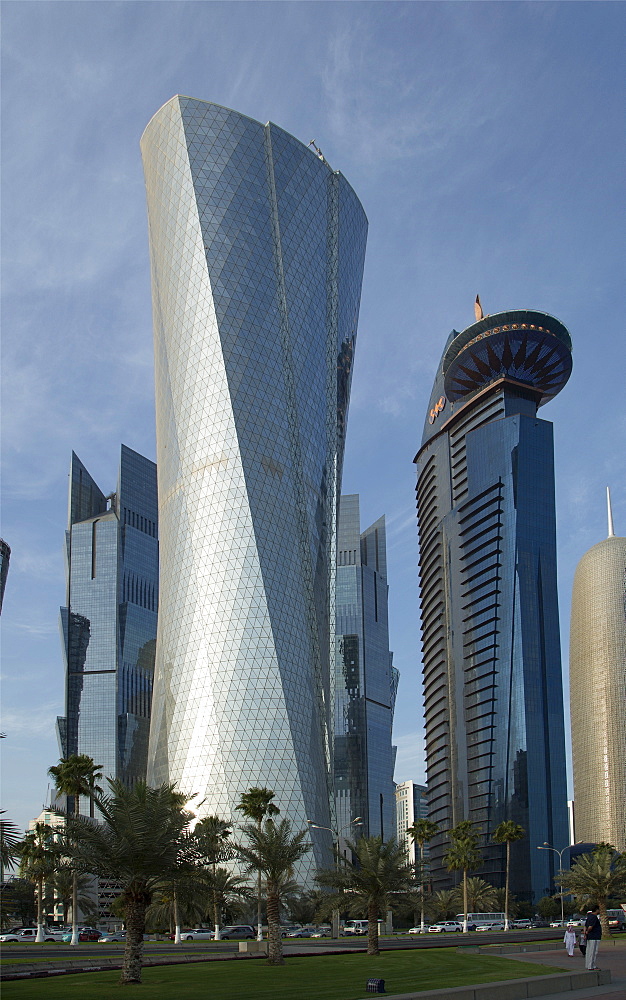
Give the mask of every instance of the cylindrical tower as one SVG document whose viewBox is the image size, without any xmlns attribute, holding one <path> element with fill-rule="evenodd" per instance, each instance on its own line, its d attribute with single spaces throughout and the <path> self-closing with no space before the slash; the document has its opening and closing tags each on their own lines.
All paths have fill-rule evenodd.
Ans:
<svg viewBox="0 0 626 1000">
<path fill-rule="evenodd" d="M 217 814 L 234 822 L 241 793 L 256 785 L 273 789 L 281 814 L 301 829 L 309 818 L 322 826 L 332 826 L 330 799 L 332 711 L 330 662 L 333 648 L 333 578 L 336 514 L 353 351 L 355 343 L 367 224 L 361 205 L 346 180 L 321 157 L 282 130 L 211 103 L 177 95 L 154 116 L 142 137 L 152 266 L 161 555 L 159 624 L 150 749 L 149 781 L 174 780 L 184 792 L 196 795 L 200 815 Z M 319 864 L 326 832 L 315 831 L 315 859 Z"/>
<path fill-rule="evenodd" d="M 578 564 L 574 579 L 571 615 L 570 651 L 570 699 L 574 784 L 576 839 L 591 842 L 610 842 L 620 851 L 626 851 L 626 538 L 611 535 L 587 551 Z"/>
</svg>

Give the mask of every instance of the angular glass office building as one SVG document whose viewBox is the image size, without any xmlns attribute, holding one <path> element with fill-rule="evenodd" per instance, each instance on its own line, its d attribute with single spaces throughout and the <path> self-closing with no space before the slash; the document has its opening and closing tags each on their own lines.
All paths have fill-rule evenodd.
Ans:
<svg viewBox="0 0 626 1000">
<path fill-rule="evenodd" d="M 389 650 L 385 517 L 381 517 L 361 534 L 360 529 L 359 495 L 341 496 L 337 543 L 335 728 L 334 757 L 335 795 L 338 828 L 350 839 L 360 836 L 381 836 L 385 841 L 396 835 L 394 780 L 395 749 L 392 745 L 393 714 L 399 674 L 392 664 L 392 654 Z M 362 818 L 363 825 L 356 827 L 352 825 L 356 817 Z"/>
<path fill-rule="evenodd" d="M 253 785 L 274 789 L 280 812 L 300 830 L 308 819 L 332 827 L 332 683 L 334 668 L 334 579 L 336 519 L 353 353 L 355 345 L 367 224 L 363 210 L 349 183 L 320 156 L 281 129 L 208 102 L 177 96 L 157 112 L 142 135 L 152 268 L 161 552 L 161 600 L 148 777 L 154 782 L 170 780 L 195 797 L 199 815 L 216 814 L 236 822 L 239 796 Z M 313 831 L 314 859 L 327 861 L 328 833 Z"/>
<path fill-rule="evenodd" d="M 576 839 L 591 843 L 606 842 L 613 844 L 619 852 L 626 851 L 626 538 L 614 535 L 611 513 L 607 538 L 595 545 L 584 554 L 576 569 L 573 587 L 570 629 L 570 696 Z"/>
<path fill-rule="evenodd" d="M 158 525 L 155 463 L 122 445 L 117 490 L 106 496 L 77 457 L 73 452 L 70 469 L 68 528 L 66 534 L 66 606 L 61 609 L 61 634 L 66 673 L 66 715 L 56 721 L 61 756 L 86 753 L 103 768 L 104 777 L 115 777 L 129 784 L 146 777 L 147 754 L 156 640 L 158 597 Z M 89 814 L 89 801 L 81 799 L 81 811 Z"/>
<path fill-rule="evenodd" d="M 518 309 L 484 317 L 462 332 L 453 331 L 446 343 L 427 410 L 421 446 L 416 458 L 420 559 L 421 604 L 429 814 L 443 833 L 429 844 L 434 887 L 450 883 L 442 860 L 447 848 L 445 832 L 465 818 L 474 821 L 484 834 L 484 865 L 477 873 L 498 887 L 504 884 L 505 847 L 489 843 L 492 832 L 501 821 L 510 819 L 524 827 L 527 836 L 511 846 L 511 890 L 521 898 L 536 900 L 553 889 L 555 853 L 535 849 L 546 842 L 560 849 L 568 844 L 564 729 L 556 572 L 555 510 L 552 425 L 537 416 L 538 407 L 553 398 L 567 382 L 571 371 L 571 341 L 565 326 L 547 314 Z"/>
</svg>

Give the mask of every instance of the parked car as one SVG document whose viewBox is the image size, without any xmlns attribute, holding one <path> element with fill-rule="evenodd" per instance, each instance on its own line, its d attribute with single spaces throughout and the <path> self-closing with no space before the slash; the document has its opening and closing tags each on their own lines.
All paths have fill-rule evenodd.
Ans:
<svg viewBox="0 0 626 1000">
<path fill-rule="evenodd" d="M 31 941 L 36 941 L 37 933 L 37 927 L 33 928 L 17 928 L 0 935 L 0 943 L 19 943 Z M 51 942 L 63 940 L 63 931 L 53 930 L 44 927 L 44 942 Z"/>
<path fill-rule="evenodd" d="M 98 941 L 103 933 L 93 928 L 83 928 L 79 930 L 79 941 L 92 941 L 90 942 Z M 71 942 L 72 936 L 72 932 L 71 930 L 64 933 L 61 940 L 66 943 Z"/>
<path fill-rule="evenodd" d="M 414 935 L 422 933 L 421 926 L 416 926 L 409 929 L 406 933 Z M 424 932 L 428 932 L 430 924 L 425 924 L 424 928 Z"/>
<path fill-rule="evenodd" d="M 300 925 L 282 925 L 280 928 L 280 934 L 283 938 L 288 936 L 291 932 L 296 931 L 300 929 Z"/>
<path fill-rule="evenodd" d="M 512 927 L 516 929 L 530 929 L 532 925 L 530 919 L 523 918 L 525 919 L 517 919 L 512 922 Z"/>
<path fill-rule="evenodd" d="M 214 931 L 208 928 L 198 928 L 194 929 L 181 931 L 181 939 L 186 941 L 203 940 L 212 940 L 214 937 Z M 170 934 L 169 936 L 171 940 L 175 940 L 175 934 Z"/>
<path fill-rule="evenodd" d="M 315 928 L 307 927 L 302 928 L 289 932 L 287 935 L 288 938 L 310 938 L 314 936 L 315 932 Z"/>
<path fill-rule="evenodd" d="M 113 932 L 104 934 L 99 938 L 99 943 L 122 942 L 126 941 L 126 931 L 121 931 L 117 932 Z"/>
<path fill-rule="evenodd" d="M 331 928 L 324 926 L 316 927 L 312 936 L 314 938 L 331 937 Z"/>
<path fill-rule="evenodd" d="M 560 920 L 554 920 L 556 921 L 551 921 L 549 925 L 551 929 L 552 928 L 559 928 L 565 926 L 567 926 L 567 921 L 563 922 Z"/>
<path fill-rule="evenodd" d="M 250 939 L 256 938 L 256 930 L 250 925 L 228 925 L 221 930 L 221 938 L 224 940 L 228 940 L 237 938 Z"/>
<path fill-rule="evenodd" d="M 427 929 L 431 933 L 435 933 L 458 932 L 462 931 L 462 925 L 456 921 L 443 921 L 432 925 Z"/>
<path fill-rule="evenodd" d="M 504 930 L 504 923 L 501 921 L 494 921 L 490 922 L 487 922 L 483 924 L 479 924 L 477 927 L 477 931 L 483 932 L 490 931 L 500 931 Z"/>
</svg>

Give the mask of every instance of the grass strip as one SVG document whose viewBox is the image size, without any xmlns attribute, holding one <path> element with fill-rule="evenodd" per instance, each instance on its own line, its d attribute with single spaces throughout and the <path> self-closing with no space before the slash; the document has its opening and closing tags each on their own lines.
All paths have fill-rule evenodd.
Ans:
<svg viewBox="0 0 626 1000">
<path fill-rule="evenodd" d="M 144 968 L 143 984 L 137 988 L 143 1000 L 196 1000 L 200 997 L 226 997 L 230 1000 L 292 1000 L 301 996 L 309 1000 L 359 1000 L 366 997 L 366 980 L 373 977 L 386 979 L 386 993 L 398 993 L 544 975 L 554 973 L 560 970 L 494 956 L 460 955 L 447 951 L 423 949 L 406 952 L 387 952 L 378 957 L 370 957 L 364 954 L 288 958 L 285 967 L 271 967 L 263 959 Z M 111 971 L 4 983 L 2 992 L 3 1000 L 61 1000 L 109 1000 L 120 996 L 119 971 Z"/>
</svg>

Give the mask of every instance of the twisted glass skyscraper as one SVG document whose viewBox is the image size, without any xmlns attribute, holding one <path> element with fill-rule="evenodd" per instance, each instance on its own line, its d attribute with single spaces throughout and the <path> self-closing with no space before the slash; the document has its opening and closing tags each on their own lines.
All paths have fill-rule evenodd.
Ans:
<svg viewBox="0 0 626 1000">
<path fill-rule="evenodd" d="M 498 886 L 504 885 L 505 848 L 491 842 L 491 833 L 501 821 L 510 819 L 524 827 L 527 836 L 511 846 L 511 890 L 520 897 L 537 899 L 552 891 L 555 853 L 535 849 L 546 842 L 559 848 L 567 845 L 565 754 L 557 590 L 552 424 L 537 418 L 537 407 L 553 398 L 566 383 L 571 371 L 571 341 L 566 327 L 548 314 L 519 310 L 484 317 L 462 332 L 453 331 L 446 343 L 427 410 L 421 447 L 416 456 L 429 814 L 443 832 L 430 843 L 431 873 L 438 888 L 450 880 L 443 859 L 448 844 L 444 833 L 463 819 L 473 820 L 485 836 L 481 876 Z"/>
<path fill-rule="evenodd" d="M 240 794 L 255 785 L 273 789 L 281 814 L 301 829 L 308 818 L 331 827 L 333 604 L 336 518 L 352 362 L 356 333 L 367 224 L 363 209 L 347 181 L 309 148 L 273 124 L 265 125 L 217 105 L 177 95 L 156 113 L 142 137 L 152 265 L 161 549 L 161 599 L 150 751 L 150 781 L 170 780 L 197 797 L 199 815 L 216 814 L 234 821 Z M 313 832 L 315 860 L 321 862 L 325 831 Z"/>
</svg>

